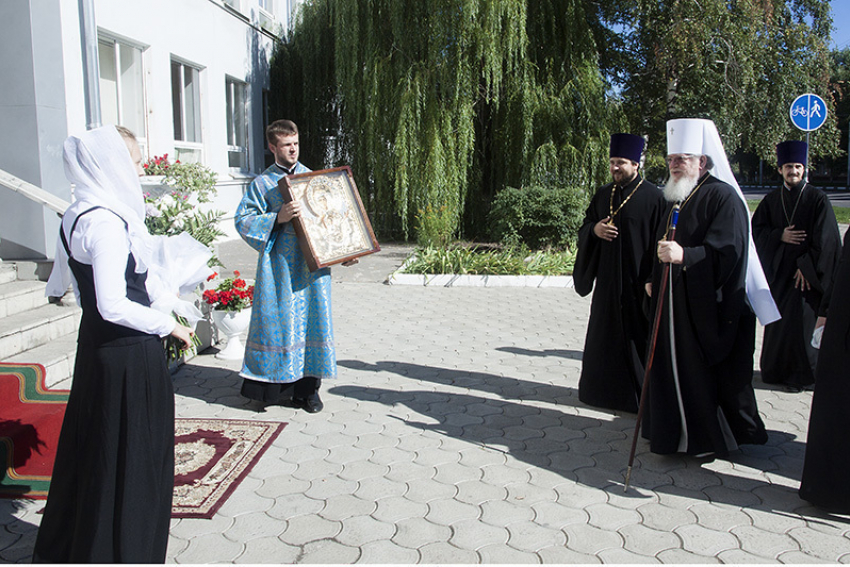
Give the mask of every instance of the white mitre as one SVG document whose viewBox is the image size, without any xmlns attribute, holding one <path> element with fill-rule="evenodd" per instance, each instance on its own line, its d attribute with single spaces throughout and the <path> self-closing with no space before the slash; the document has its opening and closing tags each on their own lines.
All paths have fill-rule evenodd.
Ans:
<svg viewBox="0 0 850 567">
<path fill-rule="evenodd" d="M 732 186 L 748 210 L 746 200 L 731 169 L 717 129 L 713 121 L 705 119 L 675 119 L 667 122 L 667 155 L 681 154 L 704 155 L 709 156 L 715 164 L 709 173 Z M 748 225 L 748 265 L 746 281 L 746 289 L 749 302 L 761 324 L 766 325 L 782 318 L 772 296 L 755 247 L 749 222 Z"/>
</svg>

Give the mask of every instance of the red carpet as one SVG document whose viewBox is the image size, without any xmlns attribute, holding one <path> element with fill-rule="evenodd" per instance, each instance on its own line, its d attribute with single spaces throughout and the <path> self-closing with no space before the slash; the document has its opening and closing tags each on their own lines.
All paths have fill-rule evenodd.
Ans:
<svg viewBox="0 0 850 567">
<path fill-rule="evenodd" d="M 287 423 L 228 419 L 177 419 L 175 429 L 175 482 L 172 518 L 211 518 L 232 493 L 283 429 Z"/>
<path fill-rule="evenodd" d="M 3 474 L 0 480 L 0 498 L 15 498 L 46 499 L 59 435 L 69 394 L 69 390 L 48 390 L 44 384 L 45 370 L 43 366 L 36 364 L 0 363 L 0 458 L 3 464 Z"/>
</svg>

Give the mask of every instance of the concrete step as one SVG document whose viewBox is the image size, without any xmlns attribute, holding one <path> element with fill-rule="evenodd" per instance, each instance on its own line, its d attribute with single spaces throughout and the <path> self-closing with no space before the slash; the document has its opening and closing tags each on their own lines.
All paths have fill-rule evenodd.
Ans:
<svg viewBox="0 0 850 567">
<path fill-rule="evenodd" d="M 0 317 L 6 317 L 14 314 L 23 312 L 48 303 L 47 299 L 44 295 L 46 285 L 38 281 L 25 281 L 18 280 L 5 283 L 0 283 Z"/>
<path fill-rule="evenodd" d="M 77 332 L 82 311 L 75 303 L 64 303 L 43 305 L 27 311 L 7 316 L 0 319 L 0 360 L 4 360 L 62 337 Z"/>
<path fill-rule="evenodd" d="M 0 283 L 8 283 L 17 280 L 17 273 L 15 265 L 10 263 L 0 262 Z"/>
<path fill-rule="evenodd" d="M 62 336 L 45 344 L 4 359 L 4 362 L 27 364 L 39 363 L 43 365 L 47 371 L 45 381 L 48 388 L 70 389 L 75 361 L 77 342 L 77 331 Z"/>
</svg>

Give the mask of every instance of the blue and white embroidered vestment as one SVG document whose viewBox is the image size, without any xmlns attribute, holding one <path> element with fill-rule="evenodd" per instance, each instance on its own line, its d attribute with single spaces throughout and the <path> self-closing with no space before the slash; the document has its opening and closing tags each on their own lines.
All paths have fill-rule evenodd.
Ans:
<svg viewBox="0 0 850 567">
<path fill-rule="evenodd" d="M 287 173 L 275 163 L 251 183 L 235 214 L 235 225 L 242 238 L 259 252 L 252 313 L 241 376 L 263 382 L 290 383 L 309 375 L 322 379 L 335 377 L 337 372 L 331 312 L 331 280 L 329 267 L 311 273 L 304 259 L 291 223 L 277 225 L 277 214 L 284 202 L 278 188 L 278 181 Z M 292 174 L 311 171 L 299 162 Z"/>
</svg>

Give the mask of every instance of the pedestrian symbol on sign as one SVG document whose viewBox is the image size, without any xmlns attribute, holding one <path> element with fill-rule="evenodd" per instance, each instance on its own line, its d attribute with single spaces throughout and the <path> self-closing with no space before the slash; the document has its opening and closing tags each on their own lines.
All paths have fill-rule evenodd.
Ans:
<svg viewBox="0 0 850 567">
<path fill-rule="evenodd" d="M 790 117 L 793 123 L 798 129 L 808 132 L 816 130 L 824 124 L 827 116 L 826 104 L 822 98 L 814 94 L 805 94 L 796 98 L 791 105 L 790 112 Z"/>
</svg>

